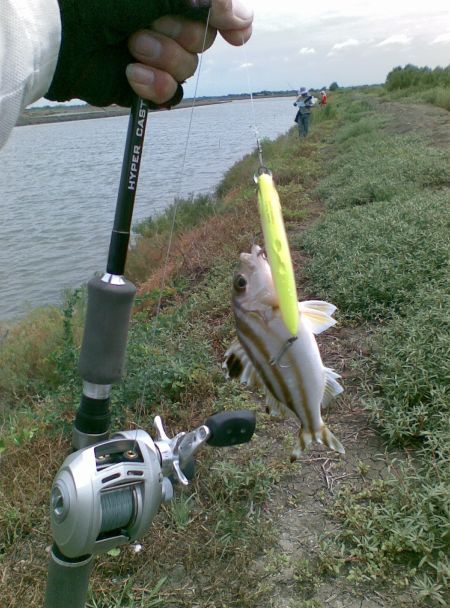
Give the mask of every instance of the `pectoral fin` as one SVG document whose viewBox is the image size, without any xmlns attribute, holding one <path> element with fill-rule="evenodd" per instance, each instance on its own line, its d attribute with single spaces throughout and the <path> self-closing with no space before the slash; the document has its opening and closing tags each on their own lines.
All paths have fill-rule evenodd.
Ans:
<svg viewBox="0 0 450 608">
<path fill-rule="evenodd" d="M 314 334 L 318 334 L 335 325 L 337 321 L 331 317 L 336 310 L 336 307 L 332 304 L 322 301 L 312 301 L 299 302 L 299 312 L 308 322 Z"/>
<path fill-rule="evenodd" d="M 241 383 L 245 384 L 251 388 L 256 387 L 261 387 L 262 383 L 250 359 L 241 345 L 238 340 L 235 340 L 225 354 L 225 359 L 222 365 L 223 368 L 227 370 L 227 377 L 238 379 Z"/>
</svg>

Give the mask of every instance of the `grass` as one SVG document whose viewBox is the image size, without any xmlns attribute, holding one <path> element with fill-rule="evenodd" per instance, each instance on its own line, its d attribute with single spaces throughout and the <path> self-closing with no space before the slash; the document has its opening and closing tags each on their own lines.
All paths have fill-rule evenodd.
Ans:
<svg viewBox="0 0 450 608">
<path fill-rule="evenodd" d="M 359 127 L 355 132 L 354 126 L 344 126 L 336 134 L 337 141 L 346 142 L 351 141 L 351 145 L 341 149 L 339 155 L 331 165 L 329 176 L 320 183 L 315 192 L 333 210 L 384 201 L 390 201 L 397 196 L 415 194 L 425 188 L 438 188 L 450 185 L 449 152 L 425 146 L 423 140 L 412 136 L 388 136 L 381 134 L 373 135 L 375 131 L 370 128 L 368 133 Z M 374 125 L 373 118 L 370 123 L 366 121 L 360 125 Z"/>
<path fill-rule="evenodd" d="M 311 256 L 305 272 L 321 296 L 332 301 L 339 307 L 340 313 L 349 319 L 371 321 L 389 318 L 392 314 L 401 313 L 405 304 L 414 304 L 417 286 L 426 285 L 431 295 L 435 285 L 441 282 L 445 275 L 448 261 L 448 234 L 450 226 L 449 200 L 450 189 L 435 192 L 419 192 L 409 197 L 401 196 L 386 202 L 374 202 L 369 205 L 342 210 L 328 215 L 324 220 L 316 224 L 306 235 L 302 236 L 300 244 Z"/>
<path fill-rule="evenodd" d="M 324 569 L 357 585 L 375 583 L 413 590 L 417 605 L 448 606 L 450 536 L 448 532 L 450 493 L 448 398 L 449 375 L 446 365 L 449 335 L 448 312 L 449 295 L 447 282 L 450 191 L 447 187 L 449 175 L 445 152 L 428 147 L 409 137 L 391 135 L 389 131 L 368 137 L 355 123 L 341 127 L 334 140 L 339 143 L 329 176 L 321 181 L 315 192 L 328 203 L 329 214 L 302 236 L 301 244 L 309 256 L 306 273 L 312 290 L 337 304 L 344 318 L 352 323 L 370 323 L 369 357 L 365 364 L 364 406 L 390 445 L 415 450 L 404 462 L 393 462 L 385 479 L 370 481 L 362 491 L 350 484 L 339 492 L 329 513 L 338 525 L 336 531 L 323 540 L 320 558 Z"/>
</svg>

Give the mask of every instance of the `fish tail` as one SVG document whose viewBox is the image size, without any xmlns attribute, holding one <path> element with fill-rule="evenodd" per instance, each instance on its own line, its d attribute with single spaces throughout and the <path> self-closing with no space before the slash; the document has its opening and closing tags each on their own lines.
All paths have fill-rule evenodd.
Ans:
<svg viewBox="0 0 450 608">
<path fill-rule="evenodd" d="M 345 449 L 341 443 L 329 429 L 325 424 L 322 424 L 320 430 L 314 433 L 312 433 L 302 428 L 299 430 L 298 437 L 298 442 L 293 451 L 290 459 L 292 463 L 299 458 L 309 447 L 313 441 L 323 444 L 332 449 L 342 454 L 345 454 Z"/>
</svg>

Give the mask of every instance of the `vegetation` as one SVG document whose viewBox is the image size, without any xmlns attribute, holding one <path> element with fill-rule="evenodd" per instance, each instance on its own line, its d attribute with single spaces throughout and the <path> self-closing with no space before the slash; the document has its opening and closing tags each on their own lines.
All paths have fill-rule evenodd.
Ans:
<svg viewBox="0 0 450 608">
<path fill-rule="evenodd" d="M 450 87 L 450 65 L 444 68 L 440 67 L 433 69 L 426 67 L 422 68 L 409 64 L 404 67 L 399 66 L 390 71 L 387 76 L 385 85 L 388 90 L 406 89 L 415 88 L 429 88 L 438 86 L 443 87 Z"/>
<path fill-rule="evenodd" d="M 448 152 L 439 151 L 423 140 L 390 134 L 388 129 L 379 135 L 370 127 L 370 135 L 344 124 L 334 137 L 338 147 L 328 175 L 315 190 L 326 202 L 330 212 L 299 241 L 310 256 L 306 274 L 319 295 L 336 303 L 343 315 L 353 323 L 364 321 L 371 324 L 370 357 L 365 364 L 365 407 L 392 447 L 415 447 L 414 456 L 398 462 L 392 460 L 389 476 L 382 480 L 374 480 L 358 491 L 349 486 L 342 489 L 332 507 L 332 514 L 341 522 L 337 534 L 323 543 L 321 560 L 326 570 L 343 575 L 355 582 L 388 580 L 401 587 L 413 586 L 417 593 L 417 601 L 447 606 L 448 572 L 450 481 L 449 443 L 448 396 L 449 376 L 445 363 L 449 337 L 448 310 L 449 296 L 446 275 L 448 260 L 449 203 L 450 198 Z M 367 130 L 373 118 L 361 118 Z"/>
<path fill-rule="evenodd" d="M 324 607 L 329 605 L 321 591 L 331 586 L 334 593 L 387 593 L 386 607 L 448 606 L 449 564 L 449 468 L 448 377 L 444 363 L 448 341 L 448 289 L 445 281 L 448 247 L 450 180 L 444 126 L 440 146 L 435 145 L 426 125 L 408 103 L 390 104 L 384 92 L 337 90 L 324 109 L 316 110 L 310 138 L 301 141 L 294 130 L 273 142 L 263 142 L 264 158 L 276 177 L 303 295 L 332 300 L 339 308 L 339 323 L 326 347 L 346 363 L 345 394 L 335 407 L 345 430 L 353 418 L 374 426 L 381 435 L 373 454 L 386 451 L 374 472 L 361 460 L 370 448 L 363 437 L 347 438 L 348 456 L 339 462 L 320 449 L 294 467 L 289 464 L 285 423 L 275 424 L 260 412 L 255 440 L 238 450 L 203 451 L 194 484 L 161 510 L 139 554 L 127 546 L 115 555 L 104 555 L 91 583 L 90 608 L 185 608 Z M 256 157 L 251 154 L 228 172 L 213 196 L 178 202 L 164 214 L 140 224 L 127 271 L 140 285 L 130 333 L 126 379 L 112 391 L 113 428 L 137 425 L 150 429 L 153 415 L 160 413 L 172 433 L 199 425 L 211 411 L 247 407 L 261 409 L 247 390 L 223 378 L 220 361 L 234 333 L 229 301 L 230 279 L 239 253 L 261 238 L 252 180 Z M 69 294 L 63 309 L 38 311 L 5 332 L 1 331 L 0 358 L 0 531 L 1 597 L 6 606 L 41 606 L 50 537 L 47 510 L 50 483 L 69 448 L 70 423 L 78 401 L 79 383 L 74 370 L 83 323 L 84 291 Z M 297 506 L 305 519 L 286 536 L 279 533 L 286 518 Z M 432 108 L 427 110 L 438 131 L 443 110 Z M 302 537 L 315 527 L 319 541 L 301 545 Z M 328 465 L 340 472 L 335 485 L 328 483 Z M 303 490 L 306 469 L 316 484 Z M 325 524 L 315 520 L 319 509 L 326 509 Z"/>
<path fill-rule="evenodd" d="M 386 78 L 385 87 L 388 92 L 400 95 L 402 97 L 408 95 L 412 101 L 419 101 L 433 104 L 448 110 L 450 110 L 450 65 L 444 68 L 440 67 L 433 69 L 426 67 L 419 67 L 409 64 L 403 68 L 399 66 L 393 69 Z"/>
</svg>

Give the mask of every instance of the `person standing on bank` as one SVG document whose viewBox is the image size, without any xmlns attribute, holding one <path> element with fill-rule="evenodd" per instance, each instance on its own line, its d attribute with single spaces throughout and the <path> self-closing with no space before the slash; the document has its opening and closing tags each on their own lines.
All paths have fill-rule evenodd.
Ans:
<svg viewBox="0 0 450 608">
<path fill-rule="evenodd" d="M 314 98 L 305 87 L 300 87 L 299 95 L 296 101 L 293 105 L 298 108 L 298 110 L 294 120 L 297 123 L 300 137 L 306 137 L 308 133 L 309 129 L 309 125 L 311 110 L 314 104 L 315 100 Z"/>
</svg>

